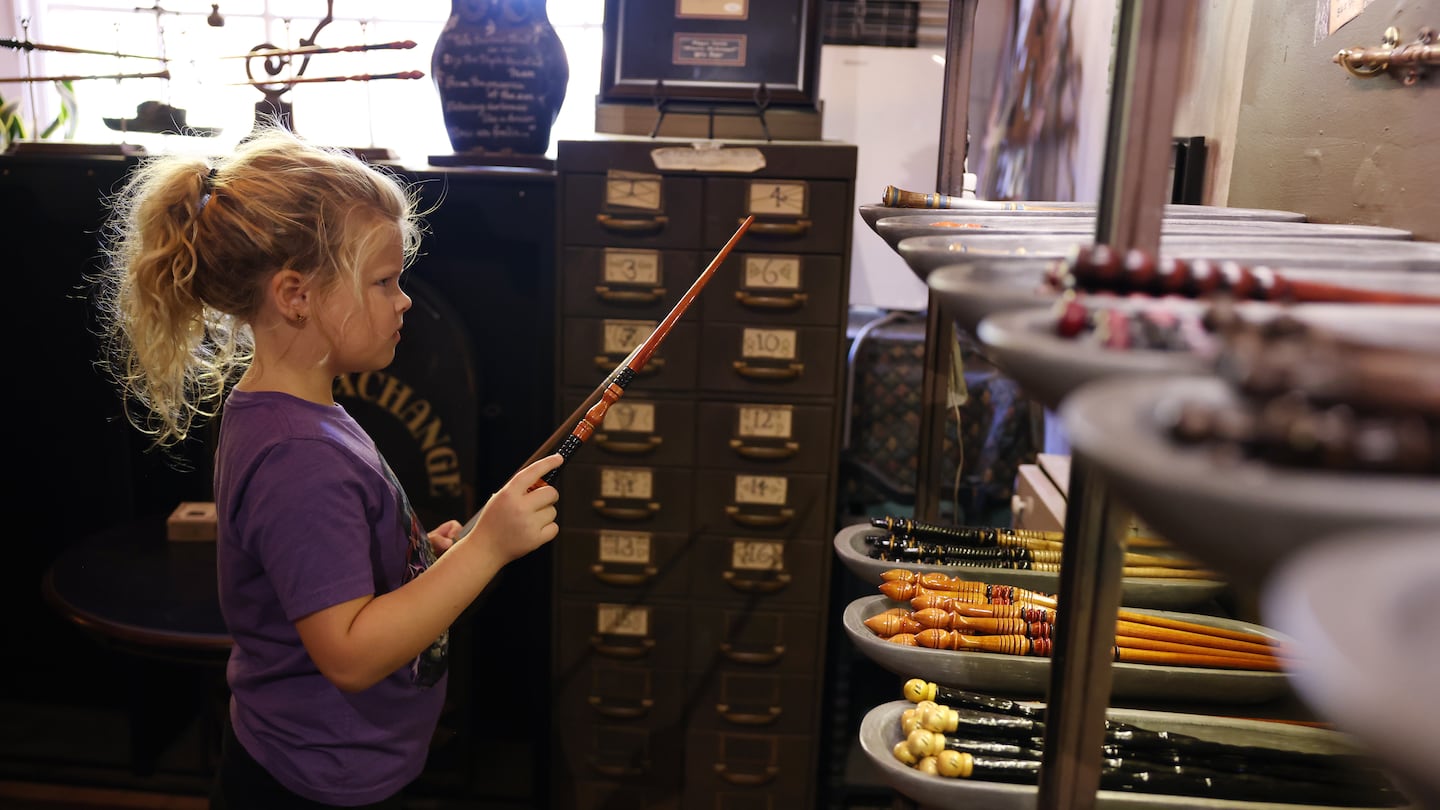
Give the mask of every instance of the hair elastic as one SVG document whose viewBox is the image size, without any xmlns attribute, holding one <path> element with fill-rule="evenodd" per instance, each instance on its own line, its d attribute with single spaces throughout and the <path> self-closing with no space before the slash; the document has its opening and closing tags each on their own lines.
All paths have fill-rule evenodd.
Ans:
<svg viewBox="0 0 1440 810">
<path fill-rule="evenodd" d="M 202 184 L 204 190 L 200 198 L 196 213 L 197 217 L 205 208 L 207 204 L 212 198 L 213 183 L 218 173 L 216 167 L 210 167 Z"/>
</svg>

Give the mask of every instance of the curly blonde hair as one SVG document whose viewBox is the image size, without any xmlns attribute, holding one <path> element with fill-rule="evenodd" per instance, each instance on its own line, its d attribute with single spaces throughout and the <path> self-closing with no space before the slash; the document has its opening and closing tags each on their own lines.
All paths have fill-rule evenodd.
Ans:
<svg viewBox="0 0 1440 810">
<path fill-rule="evenodd" d="M 226 391 L 254 356 L 251 324 L 264 300 L 264 283 L 282 267 L 299 271 L 325 291 L 349 283 L 359 290 L 358 267 L 381 222 L 398 225 L 407 264 L 417 253 L 423 226 L 413 189 L 385 169 L 364 163 L 348 152 L 312 145 L 285 129 L 271 127 L 258 130 L 213 167 L 204 156 L 163 155 L 140 163 L 113 198 L 106 233 L 106 263 L 97 292 L 105 348 L 102 365 L 122 390 L 129 421 L 161 448 L 184 442 L 194 427 L 217 414 Z"/>
</svg>

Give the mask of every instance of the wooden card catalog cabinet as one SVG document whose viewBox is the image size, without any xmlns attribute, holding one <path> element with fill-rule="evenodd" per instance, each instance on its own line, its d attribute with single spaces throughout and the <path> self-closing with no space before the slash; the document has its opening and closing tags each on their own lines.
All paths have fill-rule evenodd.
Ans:
<svg viewBox="0 0 1440 810">
<path fill-rule="evenodd" d="M 593 721 L 647 730 L 669 684 L 683 690 L 682 757 L 677 794 L 657 793 L 683 809 L 814 806 L 820 781 L 821 708 L 831 544 L 836 528 L 836 488 L 856 152 L 853 146 L 829 143 L 718 143 L 701 150 L 684 141 L 646 140 L 560 141 L 558 151 L 560 202 L 558 305 L 559 389 L 556 418 L 567 416 L 673 308 L 747 215 L 756 220 L 641 373 L 559 477 L 562 536 L 556 541 L 555 594 L 560 634 L 553 678 L 568 683 L 588 665 L 652 645 L 624 665 L 643 668 L 656 699 L 653 710 L 631 720 L 600 716 L 592 709 L 567 716 L 566 735 Z M 556 806 L 598 808 L 620 800 L 624 788 L 660 788 L 664 777 L 649 773 L 611 779 L 612 792 L 565 792 Z M 650 608 L 644 635 L 626 635 L 638 620 L 615 606 L 609 633 L 598 630 L 601 605 Z M 600 776 L 567 760 L 558 781 L 589 785 Z M 621 691 L 612 702 L 624 708 L 641 702 Z"/>
</svg>

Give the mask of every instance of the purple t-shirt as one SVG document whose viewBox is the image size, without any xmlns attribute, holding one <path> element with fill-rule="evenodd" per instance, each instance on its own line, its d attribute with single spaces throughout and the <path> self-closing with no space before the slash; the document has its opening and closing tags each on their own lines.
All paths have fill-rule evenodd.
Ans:
<svg viewBox="0 0 1440 810">
<path fill-rule="evenodd" d="M 221 608 L 234 643 L 227 670 L 234 732 L 247 751 L 285 787 L 309 799 L 344 806 L 374 802 L 394 794 L 421 773 L 444 698 L 447 633 L 415 660 L 361 693 L 343 693 L 321 674 L 304 648 L 294 623 L 309 614 L 352 599 L 389 592 L 421 573 L 433 559 L 425 532 L 373 441 L 342 407 L 321 405 L 280 393 L 236 391 L 231 392 L 224 407 L 215 470 L 215 495 L 218 513 L 218 571 Z"/>
</svg>

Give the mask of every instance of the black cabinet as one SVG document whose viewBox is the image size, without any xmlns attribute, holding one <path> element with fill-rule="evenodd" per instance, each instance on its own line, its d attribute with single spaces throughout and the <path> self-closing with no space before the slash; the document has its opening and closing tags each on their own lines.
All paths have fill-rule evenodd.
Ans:
<svg viewBox="0 0 1440 810">
<path fill-rule="evenodd" d="M 85 780 L 161 790 L 196 788 L 162 772 L 140 778 L 126 767 L 129 757 L 121 750 L 112 769 L 95 758 L 100 733 L 72 720 L 89 712 L 126 712 L 134 695 L 102 642 L 63 622 L 42 600 L 40 583 L 49 564 L 73 541 L 108 528 L 167 515 L 181 501 L 210 499 L 212 429 L 202 429 L 172 457 L 147 451 L 146 440 L 126 424 L 116 392 L 94 365 L 100 357 L 89 277 L 99 269 L 106 196 L 117 190 L 136 157 L 67 155 L 0 155 L 0 200 L 15 310 L 8 322 L 11 460 L 10 522 L 13 532 L 5 588 L 4 648 L 22 655 L 27 665 L 4 668 L 0 704 L 22 707 L 45 734 L 76 737 L 5 752 L 5 777 L 73 781 L 83 769 Z M 555 176 L 549 171 L 475 168 L 442 169 L 389 166 L 416 188 L 428 225 L 419 256 L 407 273 L 417 305 L 407 317 L 406 342 L 420 348 L 407 364 L 385 369 L 385 380 L 344 380 L 336 395 L 373 434 L 428 524 L 449 517 L 465 520 L 553 430 Z M 529 693 L 549 667 L 549 548 L 507 566 L 455 627 L 449 699 L 418 793 L 530 804 L 545 790 L 545 741 Z M 399 418 L 401 394 L 410 402 L 445 403 L 446 421 Z M 517 605 L 526 605 L 528 630 L 514 633 L 510 619 Z"/>
</svg>

